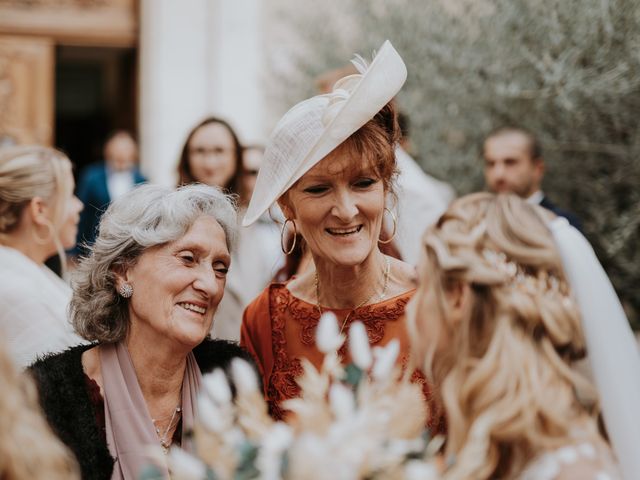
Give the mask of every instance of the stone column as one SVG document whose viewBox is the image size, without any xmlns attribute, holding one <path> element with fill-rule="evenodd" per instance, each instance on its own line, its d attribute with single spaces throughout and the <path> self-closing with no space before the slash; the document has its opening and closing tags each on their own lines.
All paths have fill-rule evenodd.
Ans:
<svg viewBox="0 0 640 480">
<path fill-rule="evenodd" d="M 214 114 L 226 118 L 236 129 L 242 141 L 254 141 L 263 139 L 263 111 L 259 73 L 261 69 L 261 21 L 260 0 L 141 0 L 140 23 L 140 82 L 139 86 L 141 163 L 143 170 L 153 182 L 169 185 L 175 184 L 178 158 L 182 144 L 189 130 L 206 115 Z"/>
<path fill-rule="evenodd" d="M 265 138 L 263 114 L 264 110 L 263 101 L 264 90 L 261 77 L 263 69 L 264 48 L 262 18 L 263 0 L 216 0 L 211 11 L 212 16 L 210 24 L 216 23 L 218 28 L 211 30 L 212 60 L 211 76 L 213 88 L 209 106 L 210 110 L 229 120 L 239 135 L 241 140 L 246 143 L 264 142 Z"/>
</svg>

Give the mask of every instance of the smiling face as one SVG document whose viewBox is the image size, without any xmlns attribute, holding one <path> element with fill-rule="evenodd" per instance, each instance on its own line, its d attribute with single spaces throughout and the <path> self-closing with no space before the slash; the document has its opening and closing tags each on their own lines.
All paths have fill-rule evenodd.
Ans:
<svg viewBox="0 0 640 480">
<path fill-rule="evenodd" d="M 189 143 L 189 164 L 191 173 L 195 181 L 213 186 L 226 187 L 236 172 L 237 166 L 235 143 L 232 135 L 226 127 L 219 123 L 208 123 L 197 129 Z"/>
<path fill-rule="evenodd" d="M 131 327 L 130 335 L 152 342 L 167 342 L 190 350 L 202 342 L 210 330 L 215 312 L 223 294 L 230 257 L 224 231 L 216 220 L 207 216 L 200 216 L 182 238 L 147 250 L 140 256 L 135 266 L 128 269 L 124 275 L 118 277 L 118 287 L 125 281 L 133 286 L 134 292 L 129 304 L 129 312 Z"/>
<path fill-rule="evenodd" d="M 298 231 L 304 238 L 316 262 L 323 261 L 342 266 L 354 266 L 363 263 L 377 247 L 385 205 L 385 189 L 382 181 L 366 161 L 344 148 L 339 148 L 326 157 L 311 169 L 291 188 L 280 202 L 281 208 L 288 219 L 294 220 Z"/>
</svg>

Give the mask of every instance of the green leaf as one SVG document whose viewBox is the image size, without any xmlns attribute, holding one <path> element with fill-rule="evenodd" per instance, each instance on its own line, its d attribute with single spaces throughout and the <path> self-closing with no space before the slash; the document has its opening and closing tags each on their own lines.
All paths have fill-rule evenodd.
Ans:
<svg viewBox="0 0 640 480">
<path fill-rule="evenodd" d="M 255 444 L 248 442 L 244 442 L 239 448 L 239 453 L 240 457 L 236 471 L 234 476 L 234 480 L 249 480 L 259 477 L 259 472 L 255 465 L 255 461 L 259 451 Z"/>
<path fill-rule="evenodd" d="M 138 480 L 164 480 L 164 476 L 160 470 L 154 465 L 148 465 L 143 468 Z"/>
<path fill-rule="evenodd" d="M 364 371 L 354 364 L 351 363 L 345 368 L 346 376 L 345 382 L 352 386 L 356 387 L 364 376 Z"/>
</svg>

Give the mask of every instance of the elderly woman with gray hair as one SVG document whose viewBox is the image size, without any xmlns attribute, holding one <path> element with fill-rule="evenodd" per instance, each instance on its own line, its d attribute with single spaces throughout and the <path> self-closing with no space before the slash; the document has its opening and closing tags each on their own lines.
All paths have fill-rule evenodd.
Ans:
<svg viewBox="0 0 640 480">
<path fill-rule="evenodd" d="M 248 357 L 240 347 L 224 341 L 207 339 L 216 309 L 222 297 L 230 261 L 230 249 L 235 237 L 236 215 L 233 203 L 216 188 L 200 185 L 190 185 L 174 191 L 163 187 L 147 185 L 136 189 L 112 204 L 102 218 L 98 237 L 89 256 L 78 267 L 71 307 L 72 320 L 77 333 L 95 344 L 75 347 L 37 362 L 30 368 L 38 384 L 42 406 L 53 429 L 76 455 L 84 478 L 138 479 L 142 469 L 152 461 L 154 446 L 166 453 L 171 445 L 177 443 L 187 450 L 191 447 L 187 433 L 193 425 L 201 374 L 218 367 L 227 368 L 234 357 Z M 167 479 L 167 465 L 158 465 Z"/>
</svg>

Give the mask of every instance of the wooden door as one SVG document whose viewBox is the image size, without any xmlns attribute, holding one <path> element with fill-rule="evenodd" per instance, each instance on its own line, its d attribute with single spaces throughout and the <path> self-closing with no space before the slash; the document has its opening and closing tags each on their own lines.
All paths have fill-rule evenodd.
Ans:
<svg viewBox="0 0 640 480">
<path fill-rule="evenodd" d="M 53 141 L 54 111 L 54 45 L 52 40 L 45 37 L 39 37 L 0 35 L 0 139 L 4 142 L 14 142 L 22 144 L 38 143 L 44 145 L 51 145 Z"/>
</svg>

